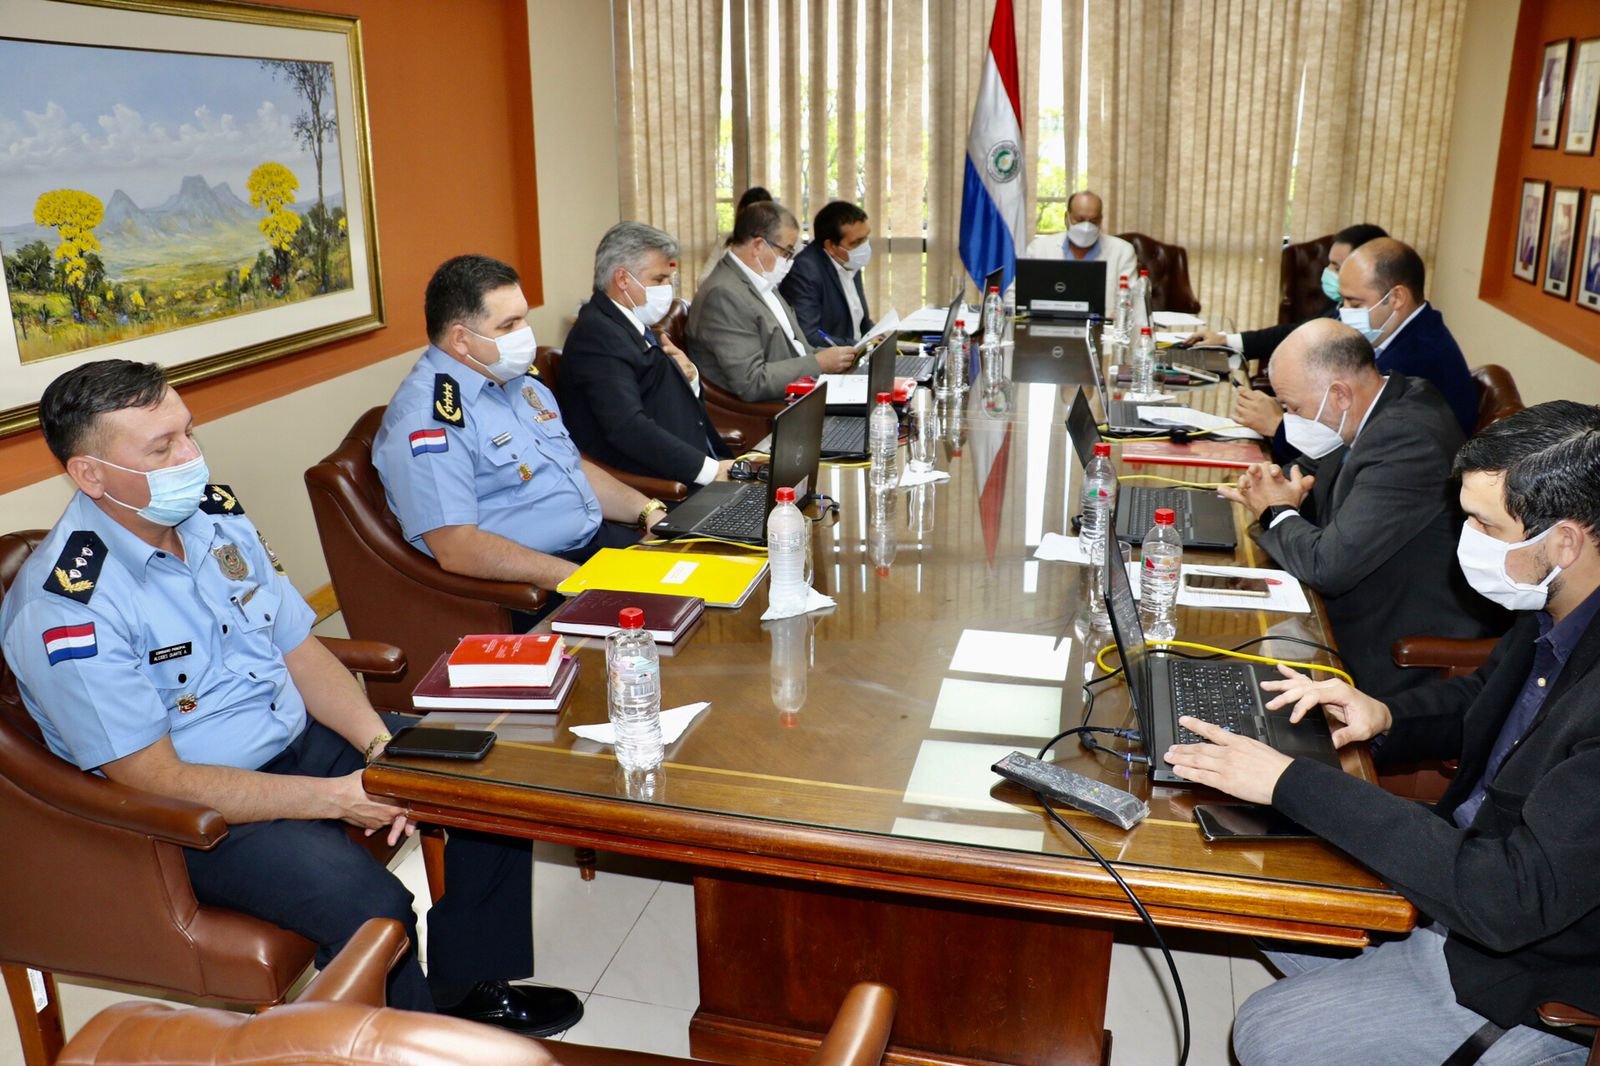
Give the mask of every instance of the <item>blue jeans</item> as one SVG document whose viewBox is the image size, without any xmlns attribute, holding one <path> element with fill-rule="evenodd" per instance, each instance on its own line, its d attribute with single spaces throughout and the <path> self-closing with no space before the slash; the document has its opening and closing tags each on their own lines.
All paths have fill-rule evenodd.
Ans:
<svg viewBox="0 0 1600 1066">
<path fill-rule="evenodd" d="M 1443 954 L 1443 929 L 1426 925 L 1401 938 L 1369 946 L 1356 955 L 1264 953 L 1285 978 L 1251 996 L 1242 1006 L 1234 1022 L 1233 1047 L 1242 1066 L 1294 1066 L 1298 1064 L 1370 1066 L 1389 1063 L 1423 1066 L 1441 1063 L 1487 1020 L 1456 1002 Z M 1562 1037 L 1527 1026 L 1511 1028 L 1479 1059 L 1479 1066 L 1582 1066 L 1588 1050 Z"/>
</svg>

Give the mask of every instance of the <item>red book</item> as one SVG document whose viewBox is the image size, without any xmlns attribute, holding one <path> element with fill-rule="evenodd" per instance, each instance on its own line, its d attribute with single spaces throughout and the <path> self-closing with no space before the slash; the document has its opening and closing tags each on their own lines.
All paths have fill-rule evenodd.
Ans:
<svg viewBox="0 0 1600 1066">
<path fill-rule="evenodd" d="M 559 711 L 579 674 L 577 656 L 564 656 L 549 687 L 451 687 L 448 675 L 448 655 L 440 655 L 431 669 L 415 687 L 411 698 L 415 708 L 429 710 L 481 710 L 527 712 L 548 712 Z"/>
<path fill-rule="evenodd" d="M 1259 442 L 1252 440 L 1195 440 L 1182 444 L 1167 442 L 1129 442 L 1122 445 L 1121 458 L 1129 463 L 1232 468 L 1243 469 L 1252 464 L 1264 461 L 1266 456 Z"/>
<path fill-rule="evenodd" d="M 484 634 L 464 636 L 448 657 L 448 678 L 451 686 L 457 688 L 486 687 L 544 687 L 550 685 L 559 667 L 564 645 L 563 638 L 555 634 Z"/>
<path fill-rule="evenodd" d="M 645 630 L 660 644 L 675 644 L 694 624 L 704 612 L 704 600 L 698 597 L 590 589 L 568 600 L 550 618 L 551 630 L 576 635 L 605 637 L 618 628 L 620 610 L 636 606 L 645 612 Z"/>
</svg>

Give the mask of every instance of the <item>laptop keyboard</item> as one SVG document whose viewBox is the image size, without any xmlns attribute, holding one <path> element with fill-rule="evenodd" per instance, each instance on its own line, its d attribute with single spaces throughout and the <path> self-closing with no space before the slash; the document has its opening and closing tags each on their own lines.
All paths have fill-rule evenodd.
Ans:
<svg viewBox="0 0 1600 1066">
<path fill-rule="evenodd" d="M 827 416 L 824 422 L 822 436 L 822 451 L 823 455 L 838 454 L 865 454 L 867 419 L 858 417 L 846 416 Z"/>
<path fill-rule="evenodd" d="M 1216 664 L 1174 659 L 1169 663 L 1173 705 L 1178 715 L 1187 715 L 1242 735 L 1262 740 L 1258 722 L 1254 671 L 1241 664 Z M 1205 739 L 1183 726 L 1175 726 L 1176 743 L 1203 743 Z"/>
<path fill-rule="evenodd" d="M 895 376 L 912 378 L 920 382 L 933 378 L 936 360 L 931 356 L 917 356 L 900 354 L 896 358 Z M 850 375 L 866 375 L 870 368 L 870 361 L 858 360 L 849 372 Z"/>
<path fill-rule="evenodd" d="M 1154 511 L 1160 508 L 1170 508 L 1175 512 L 1177 530 L 1187 539 L 1193 525 L 1189 490 L 1166 487 L 1130 486 L 1118 488 L 1124 502 L 1118 506 L 1125 506 L 1135 521 L 1133 528 L 1141 537 L 1154 523 Z"/>
<path fill-rule="evenodd" d="M 766 517 L 766 507 L 768 496 L 766 487 L 752 484 L 746 486 L 723 504 L 711 512 L 695 529 L 695 533 L 711 536 L 744 539 L 761 539 L 762 530 Z"/>
</svg>

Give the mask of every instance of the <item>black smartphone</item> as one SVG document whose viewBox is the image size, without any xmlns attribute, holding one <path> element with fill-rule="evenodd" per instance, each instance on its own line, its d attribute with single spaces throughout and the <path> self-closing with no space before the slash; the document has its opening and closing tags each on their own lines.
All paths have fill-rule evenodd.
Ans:
<svg viewBox="0 0 1600 1066">
<path fill-rule="evenodd" d="M 482 759 L 496 742 L 497 735 L 492 731 L 453 729 L 419 726 L 404 728 L 386 744 L 385 754 L 389 756 L 442 758 L 473 761 Z"/>
<path fill-rule="evenodd" d="M 1206 839 L 1212 842 L 1235 840 L 1281 839 L 1311 839 L 1314 835 L 1272 807 L 1249 804 L 1198 804 L 1193 809 L 1197 823 Z"/>
<path fill-rule="evenodd" d="M 1230 595 L 1265 597 L 1270 594 L 1270 586 L 1266 579 L 1236 575 L 1210 574 L 1191 571 L 1184 574 L 1184 581 L 1187 588 L 1194 591 Z"/>
</svg>

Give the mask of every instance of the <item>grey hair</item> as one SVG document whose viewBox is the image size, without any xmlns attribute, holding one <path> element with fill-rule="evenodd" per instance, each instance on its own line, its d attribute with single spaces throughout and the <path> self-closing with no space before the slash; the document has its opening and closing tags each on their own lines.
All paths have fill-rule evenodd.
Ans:
<svg viewBox="0 0 1600 1066">
<path fill-rule="evenodd" d="M 637 276 L 646 255 L 653 251 L 660 251 L 670 260 L 678 260 L 680 248 L 677 241 L 669 234 L 645 223 L 634 221 L 624 221 L 616 224 L 606 231 L 596 248 L 594 283 L 595 289 L 603 291 L 608 287 L 611 277 L 617 268 L 625 268 Z"/>
</svg>

